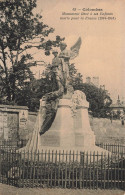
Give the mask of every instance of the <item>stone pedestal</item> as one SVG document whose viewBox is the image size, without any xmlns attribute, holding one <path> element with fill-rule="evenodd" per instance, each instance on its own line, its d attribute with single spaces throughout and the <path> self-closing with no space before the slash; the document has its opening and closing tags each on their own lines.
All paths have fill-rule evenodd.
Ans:
<svg viewBox="0 0 125 195">
<path fill-rule="evenodd" d="M 88 107 L 89 105 L 87 101 L 86 104 L 82 105 L 77 108 L 77 112 L 74 117 L 74 122 L 75 138 L 75 146 L 78 147 L 84 147 L 84 148 L 89 146 L 90 147 L 96 146 L 95 145 L 95 137 L 94 133 L 91 129 L 89 121 L 88 111 Z"/>
<path fill-rule="evenodd" d="M 52 125 L 49 130 L 42 135 L 40 137 L 40 131 L 41 125 L 42 125 L 45 118 L 46 112 L 46 102 L 42 100 L 40 103 L 40 108 L 36 121 L 34 128 L 33 134 L 31 138 L 28 142 L 26 146 L 26 147 L 19 149 L 20 152 L 33 152 L 50 151 L 51 154 L 55 154 L 51 152 L 58 152 L 56 153 L 57 155 L 60 150 L 62 152 L 59 154 L 64 154 L 72 152 L 77 155 L 79 162 L 81 157 L 80 152 L 87 152 L 89 153 L 98 152 L 100 155 L 103 151 L 106 155 L 107 154 L 109 153 L 105 150 L 96 146 L 95 145 L 95 136 L 90 126 L 88 114 L 88 110 L 89 104 L 86 100 L 85 94 L 80 91 L 76 91 L 72 96 L 72 98 L 67 96 L 65 96 L 65 98 L 59 100 L 59 102 L 55 119 Z M 67 161 L 67 155 L 63 155 L 62 158 Z M 60 160 L 60 156 L 58 155 L 54 157 L 57 159 L 55 160 Z M 49 155 L 49 160 L 52 159 L 53 162 L 53 155 L 51 155 L 51 157 Z M 45 156 L 41 158 L 46 158 Z"/>
<path fill-rule="evenodd" d="M 46 133 L 41 136 L 41 147 L 42 149 L 51 150 L 62 150 L 89 151 L 94 151 L 93 148 L 96 147 L 95 144 L 95 137 L 94 133 L 91 129 L 89 121 L 88 112 L 89 103 L 85 99 L 80 102 L 79 103 L 75 108 L 75 112 L 73 112 L 73 108 L 74 100 L 72 99 L 60 99 L 55 119 L 51 127 Z"/>
<path fill-rule="evenodd" d="M 51 127 L 46 133 L 41 136 L 41 146 L 44 147 L 54 147 L 59 149 L 70 148 L 74 147 L 75 143 L 74 125 L 73 120 L 71 109 L 71 100 L 67 99 L 60 99 L 56 116 L 54 121 Z"/>
</svg>

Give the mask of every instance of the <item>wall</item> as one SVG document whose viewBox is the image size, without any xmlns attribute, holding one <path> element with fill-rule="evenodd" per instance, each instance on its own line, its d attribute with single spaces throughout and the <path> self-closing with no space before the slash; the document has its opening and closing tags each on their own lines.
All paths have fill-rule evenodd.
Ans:
<svg viewBox="0 0 125 195">
<path fill-rule="evenodd" d="M 13 140 L 24 139 L 28 133 L 28 108 L 24 106 L 20 106 L 4 105 L 0 105 L 0 139 Z"/>
</svg>

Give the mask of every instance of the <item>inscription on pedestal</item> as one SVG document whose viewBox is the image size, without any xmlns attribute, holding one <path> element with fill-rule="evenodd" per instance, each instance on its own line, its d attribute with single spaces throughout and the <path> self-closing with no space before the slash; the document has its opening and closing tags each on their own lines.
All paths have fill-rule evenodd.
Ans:
<svg viewBox="0 0 125 195">
<path fill-rule="evenodd" d="M 43 146 L 56 146 L 54 147 L 58 146 L 56 147 L 60 146 L 60 137 L 55 135 L 48 135 L 40 137 L 43 139 L 41 141 Z"/>
<path fill-rule="evenodd" d="M 76 135 L 75 138 L 75 146 L 84 146 L 84 137 L 80 135 Z"/>
</svg>

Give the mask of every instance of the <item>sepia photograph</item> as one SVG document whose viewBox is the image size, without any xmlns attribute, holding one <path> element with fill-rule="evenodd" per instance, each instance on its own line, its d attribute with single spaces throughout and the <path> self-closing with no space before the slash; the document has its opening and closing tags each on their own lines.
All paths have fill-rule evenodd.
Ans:
<svg viewBox="0 0 125 195">
<path fill-rule="evenodd" d="M 125 195 L 125 56 L 125 0 L 11 0 L 0 0 L 0 195 Z"/>
</svg>

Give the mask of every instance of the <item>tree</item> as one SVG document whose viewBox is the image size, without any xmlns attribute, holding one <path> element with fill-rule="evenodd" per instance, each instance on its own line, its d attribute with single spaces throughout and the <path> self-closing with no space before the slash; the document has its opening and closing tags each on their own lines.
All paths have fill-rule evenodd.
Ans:
<svg viewBox="0 0 125 195">
<path fill-rule="evenodd" d="M 75 89 L 77 89 L 79 85 L 83 83 L 83 79 L 81 73 L 78 73 L 77 69 L 75 68 L 75 64 L 73 63 L 71 64 L 70 64 L 69 68 L 70 80 L 71 78 L 70 82 L 74 88 Z"/>
<path fill-rule="evenodd" d="M 112 102 L 111 98 L 107 95 L 106 91 L 98 88 L 93 84 L 91 84 L 83 83 L 82 75 L 79 73 L 78 73 L 77 69 L 76 69 L 74 64 L 71 64 L 69 68 L 70 70 L 70 72 L 71 82 L 74 88 L 74 90 L 79 90 L 83 91 L 86 95 L 87 101 L 90 103 L 89 110 L 93 111 L 92 112 L 93 116 L 98 117 L 108 117 L 108 114 L 110 111 L 109 107 Z"/>
<path fill-rule="evenodd" d="M 89 107 L 89 111 L 90 110 L 92 111 L 92 115 L 95 117 L 108 117 L 109 107 L 112 102 L 111 98 L 107 95 L 106 91 L 96 87 L 94 84 L 83 83 L 76 87 L 78 88 L 75 89 L 83 91 L 86 95 L 86 98 L 89 103 L 90 103 Z"/>
<path fill-rule="evenodd" d="M 23 89 L 18 91 L 18 96 L 16 98 L 16 103 L 17 101 L 19 105 L 26 106 L 28 107 L 30 111 L 38 111 L 40 103 L 40 99 L 46 94 L 52 91 L 52 86 L 53 88 L 51 80 L 47 77 L 44 78 L 42 78 L 38 80 L 33 79 L 32 81 L 28 82 L 26 82 L 24 87 L 23 88 Z"/>
<path fill-rule="evenodd" d="M 33 103 L 29 103 L 27 106 L 29 105 L 30 110 L 37 110 L 39 107 L 39 101 L 45 94 L 59 90 L 58 89 L 58 85 L 56 81 L 56 76 L 54 72 L 53 71 L 51 64 L 48 64 L 48 65 L 44 73 L 44 79 L 43 77 L 35 82 L 33 82 L 32 89 L 31 89 L 32 91 L 35 90 L 35 93 L 34 93 L 36 101 L 33 101 L 34 97 L 33 99 L 31 95 L 30 94 L 29 100 L 30 102 L 34 102 L 34 107 L 31 108 L 32 104 Z M 78 70 L 76 69 L 74 64 L 70 64 L 69 68 L 70 76 L 70 83 L 74 88 L 78 86 L 82 83 L 83 83 L 82 79 L 82 75 L 76 71 Z M 22 97 L 20 100 L 22 101 Z M 24 101 L 27 102 L 29 101 Z"/>
<path fill-rule="evenodd" d="M 98 88 L 95 85 L 91 84 L 83 83 L 82 75 L 79 73 L 78 72 L 74 64 L 70 64 L 69 68 L 70 72 L 70 85 L 71 83 L 74 89 L 75 90 L 79 90 L 83 91 L 86 95 L 87 100 L 89 103 L 89 110 L 93 111 L 92 112 L 92 115 L 96 117 L 108 117 L 109 107 L 112 102 L 111 98 L 107 95 L 106 91 Z M 30 110 L 37 110 L 39 107 L 39 100 L 46 94 L 50 92 L 58 90 L 58 87 L 55 85 L 54 87 L 52 81 L 53 73 L 51 69 L 51 65 L 48 65 L 48 66 L 45 72 L 44 78 L 40 78 L 42 79 L 36 81 L 36 82 L 33 81 L 32 89 L 32 93 L 35 89 L 35 92 L 33 96 L 31 93 L 25 102 L 26 103 L 27 102 L 28 103 L 27 106 L 29 106 Z M 20 100 L 22 101 L 22 97 Z M 22 106 L 24 104 L 23 102 Z M 23 94 L 25 93 L 24 91 Z"/>
<path fill-rule="evenodd" d="M 51 50 L 53 46 L 55 47 L 59 45 L 60 40 L 62 40 L 58 35 L 54 41 L 46 40 L 49 34 L 54 32 L 54 29 L 43 23 L 42 16 L 38 14 L 34 15 L 33 12 L 34 9 L 37 5 L 35 0 L 19 0 L 21 1 L 13 0 L 7 0 L 0 2 L 0 77 L 1 95 L 8 100 L 8 102 L 16 101 L 19 91 L 25 87 L 25 81 L 34 79 L 32 73 L 30 69 L 31 66 L 35 66 L 37 62 L 33 58 L 30 51 L 33 48 L 45 50 L 45 55 L 49 55 Z"/>
</svg>

